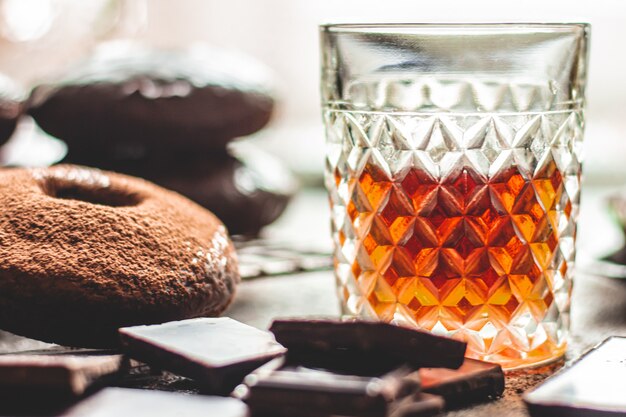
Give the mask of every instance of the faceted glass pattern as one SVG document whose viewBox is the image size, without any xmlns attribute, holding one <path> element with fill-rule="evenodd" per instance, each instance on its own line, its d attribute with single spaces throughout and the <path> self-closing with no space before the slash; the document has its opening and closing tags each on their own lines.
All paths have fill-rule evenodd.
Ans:
<svg viewBox="0 0 626 417">
<path fill-rule="evenodd" d="M 568 325 L 580 183 L 580 156 L 583 122 L 581 111 L 559 111 L 539 113 L 465 115 L 461 114 L 397 115 L 380 112 L 353 112 L 328 109 L 324 114 L 327 131 L 326 185 L 330 194 L 336 277 L 345 313 L 411 325 L 468 341 L 468 356 L 500 363 L 509 368 L 523 364 L 541 362 L 563 353 Z"/>
<path fill-rule="evenodd" d="M 545 363 L 565 353 L 571 297 L 580 184 L 584 94 L 586 84 L 588 24 L 373 25 L 324 25 L 321 30 L 322 54 L 321 93 L 327 141 L 325 181 L 331 200 L 335 272 L 344 314 L 416 327 L 467 341 L 467 356 L 499 363 L 507 369 Z"/>
</svg>

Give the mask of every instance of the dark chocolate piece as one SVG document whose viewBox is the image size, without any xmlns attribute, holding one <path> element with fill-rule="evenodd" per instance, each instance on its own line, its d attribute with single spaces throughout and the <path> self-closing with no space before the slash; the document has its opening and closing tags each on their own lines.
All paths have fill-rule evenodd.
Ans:
<svg viewBox="0 0 626 417">
<path fill-rule="evenodd" d="M 155 49 L 131 44 L 117 45 L 99 47 L 94 54 L 58 82 L 35 88 L 29 101 L 29 112 L 46 132 L 67 142 L 70 148 L 74 146 L 91 147 L 93 153 L 110 157 L 129 156 L 149 152 L 153 149 L 188 149 L 192 151 L 223 148 L 232 139 L 254 133 L 269 122 L 274 106 L 274 100 L 271 93 L 269 71 L 251 59 L 218 49 L 195 46 L 179 50 Z"/>
<path fill-rule="evenodd" d="M 276 342 L 270 333 L 262 331 L 231 319 L 224 318 L 201 318 L 148 326 L 139 326 L 119 329 L 124 351 L 130 356 L 156 367 L 196 380 L 201 385 L 203 392 L 226 395 L 252 371 L 273 358 L 283 355 L 286 349 Z"/>
<path fill-rule="evenodd" d="M 16 354 L 6 354 L 0 355 L 0 415 L 13 414 L 54 414 L 82 396 L 88 391 L 92 391 L 116 379 L 123 364 L 122 356 L 103 352 L 80 352 L 74 353 L 66 351 L 57 350 L 48 355 L 45 351 L 35 351 Z"/>
<path fill-rule="evenodd" d="M 411 367 L 400 367 L 389 372 L 360 376 L 343 374 L 319 368 L 311 368 L 283 362 L 274 367 L 272 363 L 245 378 L 248 389 L 245 400 L 254 415 L 298 415 L 304 412 L 314 415 L 337 415 L 371 417 L 383 417 L 388 415 L 392 407 L 402 399 L 414 395 L 419 389 L 419 377 Z"/>
<path fill-rule="evenodd" d="M 59 395 L 76 396 L 82 395 L 92 382 L 104 376 L 116 373 L 120 368 L 122 361 L 122 355 L 72 355 L 62 354 L 44 355 L 22 354 L 0 355 L 0 390 L 4 395 L 9 391 L 13 392 L 26 391 L 32 392 L 38 390 Z"/>
<path fill-rule="evenodd" d="M 466 343 L 414 329 L 379 322 L 359 321 L 342 322 L 337 320 L 319 319 L 286 319 L 273 321 L 270 331 L 275 334 L 277 341 L 292 351 L 328 353 L 339 350 L 346 350 L 377 354 L 382 358 L 389 357 L 394 357 L 416 367 L 435 367 L 458 368 L 463 363 Z"/>
<path fill-rule="evenodd" d="M 328 369 L 340 373 L 355 375 L 369 375 L 388 372 L 403 365 L 407 365 L 405 361 L 397 356 L 392 355 L 388 355 L 383 352 L 363 352 L 352 349 L 336 349 L 322 353 L 317 351 L 310 350 L 290 349 L 287 354 L 287 361 L 291 364 L 297 364 L 308 367 Z"/>
<path fill-rule="evenodd" d="M 415 395 L 407 397 L 399 402 L 398 404 L 390 407 L 385 417 L 430 417 L 438 415 L 444 408 L 444 400 L 439 396 L 428 394 L 419 393 Z M 331 416 L 327 412 L 315 410 L 311 410 L 303 407 L 293 406 L 269 409 L 265 411 L 251 409 L 252 417 L 327 417 Z M 351 414 L 340 417 L 349 417 L 353 415 Z M 354 415 L 356 417 L 360 417 L 361 415 Z"/>
<path fill-rule="evenodd" d="M 436 395 L 422 393 L 418 393 L 401 401 L 398 405 L 393 407 L 389 414 L 389 417 L 429 417 L 434 416 L 442 412 L 445 406 L 444 398 Z"/>
<path fill-rule="evenodd" d="M 213 416 L 218 417 L 244 417 L 248 416 L 245 404 L 238 400 L 231 398 L 192 395 L 144 390 L 117 388 L 107 388 L 85 400 L 63 413 L 62 417 L 119 417 L 123 416 L 142 417 L 170 417 L 174 416 L 197 417 Z"/>
<path fill-rule="evenodd" d="M 0 356 L 15 355 L 40 356 L 80 356 L 78 357 L 109 356 L 118 355 L 118 352 L 114 350 L 106 349 L 81 348 L 60 346 L 50 346 L 52 347 L 40 349 L 12 352 L 0 353 Z"/>
<path fill-rule="evenodd" d="M 609 417 L 626 416 L 626 337 L 611 337 L 585 354 L 577 362 L 548 379 L 538 387 L 525 394 L 523 398 L 531 415 L 535 417 Z"/>
<path fill-rule="evenodd" d="M 505 381 L 504 374 L 500 365 L 467 358 L 458 370 L 453 370 L 442 368 L 425 368 L 418 370 L 422 383 L 422 390 L 427 393 L 435 394 L 444 398 L 447 408 L 459 407 L 470 403 L 482 401 L 500 396 L 504 392 Z"/>
</svg>

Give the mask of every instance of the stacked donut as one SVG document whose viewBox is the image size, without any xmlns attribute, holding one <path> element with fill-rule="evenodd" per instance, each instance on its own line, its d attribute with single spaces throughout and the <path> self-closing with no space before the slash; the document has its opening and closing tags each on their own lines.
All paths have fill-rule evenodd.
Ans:
<svg viewBox="0 0 626 417">
<path fill-rule="evenodd" d="M 232 53 L 196 46 L 181 50 L 158 50 L 135 45 L 114 44 L 102 47 L 84 62 L 57 82 L 36 87 L 30 97 L 28 111 L 44 131 L 68 143 L 68 153 L 63 162 L 96 167 L 141 177 L 183 194 L 216 214 L 226 225 L 232 234 L 254 235 L 281 214 L 295 189 L 290 173 L 277 161 L 252 155 L 245 159 L 233 153 L 227 145 L 236 138 L 252 134 L 267 124 L 273 112 L 275 101 L 268 86 L 266 70 L 255 62 Z"/>
</svg>

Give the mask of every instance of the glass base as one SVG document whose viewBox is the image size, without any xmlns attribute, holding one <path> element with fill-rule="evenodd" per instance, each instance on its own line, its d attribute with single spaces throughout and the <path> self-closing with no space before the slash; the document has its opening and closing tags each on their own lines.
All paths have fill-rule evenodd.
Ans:
<svg viewBox="0 0 626 417">
<path fill-rule="evenodd" d="M 493 354 L 481 354 L 471 349 L 469 342 L 466 357 L 483 361 L 499 364 L 504 371 L 508 371 L 527 370 L 539 368 L 556 363 L 563 358 L 567 349 L 567 341 L 563 339 L 558 346 L 553 344 L 544 344 L 542 349 L 536 349 L 529 352 L 524 352 L 513 349 L 505 349 Z M 373 315 L 365 315 L 359 316 L 350 313 L 348 308 L 343 304 L 340 306 L 342 311 L 341 320 L 351 320 L 360 319 L 376 321 L 380 319 Z M 411 323 L 391 321 L 392 324 L 408 327 L 420 328 Z M 441 336 L 448 336 L 468 342 L 465 338 L 438 332 L 431 332 Z M 423 331 L 430 331 L 426 329 L 420 329 Z"/>
<path fill-rule="evenodd" d="M 544 355 L 531 356 L 524 358 L 511 358 L 500 355 L 486 355 L 481 357 L 471 356 L 474 359 L 500 364 L 504 371 L 512 371 L 524 369 L 531 369 L 543 367 L 547 365 L 550 365 L 562 359 L 566 353 L 567 344 L 563 343 L 560 347 Z"/>
</svg>

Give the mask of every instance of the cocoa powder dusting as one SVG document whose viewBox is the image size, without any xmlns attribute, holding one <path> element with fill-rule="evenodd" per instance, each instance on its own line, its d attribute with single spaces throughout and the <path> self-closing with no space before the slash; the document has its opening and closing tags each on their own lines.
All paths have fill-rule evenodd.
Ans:
<svg viewBox="0 0 626 417">
<path fill-rule="evenodd" d="M 231 301 L 239 278 L 233 247 L 221 222 L 209 212 L 181 196 L 139 179 L 81 167 L 63 165 L 45 169 L 0 169 L 0 316 L 0 328 L 31 337 L 58 343 L 91 346 L 105 346 L 117 343 L 116 329 L 121 326 L 220 314 Z"/>
</svg>

